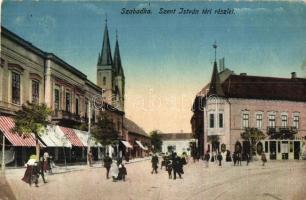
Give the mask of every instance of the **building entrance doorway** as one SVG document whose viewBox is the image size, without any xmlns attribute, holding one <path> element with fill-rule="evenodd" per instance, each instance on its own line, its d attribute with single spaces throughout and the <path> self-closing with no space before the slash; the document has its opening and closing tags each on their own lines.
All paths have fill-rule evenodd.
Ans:
<svg viewBox="0 0 306 200">
<path fill-rule="evenodd" d="M 276 160 L 276 141 L 270 141 L 270 160 Z"/>
<path fill-rule="evenodd" d="M 298 141 L 294 141 L 294 158 L 295 160 L 299 160 L 300 154 L 300 142 Z"/>
</svg>

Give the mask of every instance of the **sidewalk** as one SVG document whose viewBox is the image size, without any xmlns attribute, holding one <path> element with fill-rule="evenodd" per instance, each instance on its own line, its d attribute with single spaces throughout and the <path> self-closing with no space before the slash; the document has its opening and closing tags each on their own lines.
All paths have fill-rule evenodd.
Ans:
<svg viewBox="0 0 306 200">
<path fill-rule="evenodd" d="M 88 165 L 85 163 L 76 163 L 78 164 L 69 165 L 65 166 L 61 164 L 62 165 L 56 165 L 56 167 L 52 169 L 53 174 L 58 174 L 67 173 L 75 171 L 79 171 L 87 169 L 89 169 Z M 6 168 L 5 176 L 17 176 L 22 177 L 25 171 L 25 167 L 21 167 L 15 168 Z M 125 165 L 150 160 L 150 157 L 146 157 L 142 158 L 137 158 L 133 159 L 128 162 L 125 161 Z M 99 168 L 104 167 L 102 163 L 102 161 L 96 161 L 92 166 L 92 168 Z"/>
</svg>

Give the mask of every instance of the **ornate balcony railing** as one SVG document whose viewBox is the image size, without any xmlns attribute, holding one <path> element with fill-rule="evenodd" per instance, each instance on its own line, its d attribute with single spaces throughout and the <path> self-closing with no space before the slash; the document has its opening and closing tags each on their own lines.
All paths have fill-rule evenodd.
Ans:
<svg viewBox="0 0 306 200">
<path fill-rule="evenodd" d="M 287 139 L 294 138 L 294 134 L 297 134 L 298 132 L 297 128 L 293 126 L 285 126 L 287 127 L 281 126 L 276 126 L 274 127 L 267 127 L 267 135 L 269 135 L 271 139 Z"/>
<path fill-rule="evenodd" d="M 77 114 L 62 110 L 54 110 L 52 117 L 53 120 L 56 120 L 67 119 L 80 122 L 84 120 L 84 118 L 79 115 L 77 115 Z"/>
</svg>

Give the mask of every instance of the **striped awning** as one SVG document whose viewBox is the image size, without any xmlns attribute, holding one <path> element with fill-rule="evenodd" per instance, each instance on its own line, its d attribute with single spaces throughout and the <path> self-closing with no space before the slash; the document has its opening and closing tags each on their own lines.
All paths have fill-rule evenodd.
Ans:
<svg viewBox="0 0 306 200">
<path fill-rule="evenodd" d="M 17 133 L 11 130 L 15 127 L 15 123 L 13 119 L 9 117 L 5 116 L 0 116 L 0 129 L 1 131 L 13 146 L 21 146 L 32 147 L 36 146 L 35 138 L 31 135 L 28 137 L 23 137 L 21 136 Z"/>
<path fill-rule="evenodd" d="M 58 126 L 56 126 L 52 125 L 48 126 L 40 136 L 40 138 L 47 146 L 48 147 L 72 147 L 72 145 L 67 138 L 64 133 L 61 130 L 60 131 Z"/>
<path fill-rule="evenodd" d="M 125 147 L 129 148 L 133 148 L 131 144 L 127 141 L 121 141 L 125 146 Z"/>
<path fill-rule="evenodd" d="M 90 141 L 87 140 L 89 140 L 89 133 L 85 131 L 82 131 L 77 129 L 73 129 L 73 130 L 76 134 L 83 144 L 83 145 L 87 147 L 88 145 L 88 141 L 90 145 L 92 147 L 102 147 L 102 145 L 94 140 L 95 139 L 91 138 Z"/>
<path fill-rule="evenodd" d="M 147 150 L 148 150 L 148 148 L 143 146 L 141 142 L 136 140 L 136 143 L 142 148 L 140 149 Z"/>
<path fill-rule="evenodd" d="M 73 146 L 82 147 L 84 147 L 83 143 L 81 141 L 76 134 L 73 129 L 69 128 L 63 127 L 60 126 L 60 129 L 65 135 Z"/>
</svg>

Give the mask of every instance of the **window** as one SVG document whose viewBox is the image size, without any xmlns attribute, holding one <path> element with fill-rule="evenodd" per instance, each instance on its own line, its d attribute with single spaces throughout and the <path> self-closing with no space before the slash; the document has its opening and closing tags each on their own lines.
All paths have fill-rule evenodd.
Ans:
<svg viewBox="0 0 306 200">
<path fill-rule="evenodd" d="M 35 103 L 39 103 L 39 82 L 35 80 L 32 80 L 32 102 Z"/>
<path fill-rule="evenodd" d="M 69 112 L 70 112 L 71 100 L 71 98 L 70 93 L 66 92 L 66 111 Z"/>
<path fill-rule="evenodd" d="M 75 103 L 75 111 L 76 115 L 79 115 L 79 100 L 80 99 L 76 98 Z"/>
<path fill-rule="evenodd" d="M 248 128 L 249 126 L 249 114 L 244 113 L 243 116 L 243 128 Z"/>
<path fill-rule="evenodd" d="M 256 127 L 259 129 L 263 128 L 262 127 L 262 119 L 263 115 L 261 114 L 256 114 Z"/>
<path fill-rule="evenodd" d="M 282 115 L 281 118 L 281 126 L 283 127 L 287 127 L 287 121 L 288 123 L 287 119 L 287 115 Z"/>
<path fill-rule="evenodd" d="M 54 106 L 55 110 L 60 110 L 60 93 L 59 89 L 54 89 Z"/>
<path fill-rule="evenodd" d="M 223 128 L 223 113 L 219 113 L 219 128 Z"/>
<path fill-rule="evenodd" d="M 103 85 L 106 85 L 106 77 L 103 77 Z"/>
<path fill-rule="evenodd" d="M 269 147 L 268 149 L 269 146 L 268 141 L 265 141 L 265 153 L 268 153 Z"/>
<path fill-rule="evenodd" d="M 20 74 L 13 72 L 12 73 L 12 102 L 16 104 L 20 104 Z"/>
<path fill-rule="evenodd" d="M 209 126 L 210 128 L 214 128 L 215 124 L 214 126 L 214 114 L 212 113 L 208 116 L 210 116 L 209 119 Z"/>
<path fill-rule="evenodd" d="M 299 126 L 299 116 L 293 116 L 293 126 L 297 128 L 298 130 Z"/>
<path fill-rule="evenodd" d="M 275 115 L 274 114 L 270 114 L 269 117 L 269 127 L 275 128 Z"/>
</svg>

